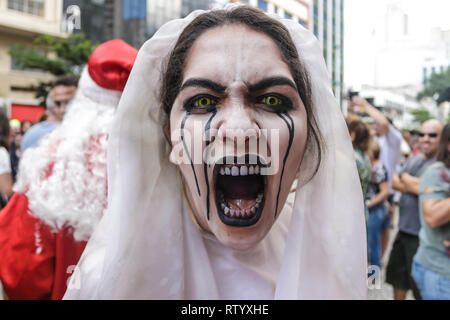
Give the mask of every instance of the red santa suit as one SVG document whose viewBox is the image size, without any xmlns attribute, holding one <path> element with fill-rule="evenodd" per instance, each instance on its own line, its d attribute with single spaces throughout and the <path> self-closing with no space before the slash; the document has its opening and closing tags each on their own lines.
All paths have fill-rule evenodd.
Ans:
<svg viewBox="0 0 450 320">
<path fill-rule="evenodd" d="M 106 209 L 107 197 L 106 145 L 113 116 L 138 51 L 121 40 L 112 40 L 102 44 L 93 52 L 80 78 L 78 89 L 61 125 L 41 141 L 38 147 L 27 150 L 21 159 L 17 181 L 14 187 L 15 193 L 7 205 L 0 213 L 0 279 L 8 299 L 61 299 L 66 291 L 68 280 L 73 272 L 89 238 Z"/>
</svg>

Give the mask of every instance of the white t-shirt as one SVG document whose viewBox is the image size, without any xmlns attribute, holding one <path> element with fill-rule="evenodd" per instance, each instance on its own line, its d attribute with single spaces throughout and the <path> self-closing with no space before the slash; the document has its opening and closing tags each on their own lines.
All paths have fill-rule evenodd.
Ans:
<svg viewBox="0 0 450 320">
<path fill-rule="evenodd" d="M 0 147 L 0 174 L 9 173 L 11 173 L 11 168 L 10 157 L 8 152 L 5 147 Z"/>
<path fill-rule="evenodd" d="M 389 127 L 389 131 L 386 135 L 379 137 L 375 137 L 375 140 L 379 143 L 380 149 L 380 159 L 387 170 L 388 174 L 389 186 L 391 195 L 394 192 L 392 188 L 392 179 L 396 169 L 396 167 L 400 160 L 401 156 L 401 148 L 402 136 L 401 132 L 391 125 Z"/>
</svg>

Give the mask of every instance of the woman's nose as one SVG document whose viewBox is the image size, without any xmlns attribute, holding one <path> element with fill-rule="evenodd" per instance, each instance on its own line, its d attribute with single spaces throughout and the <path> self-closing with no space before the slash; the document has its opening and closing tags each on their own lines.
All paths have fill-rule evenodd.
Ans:
<svg viewBox="0 0 450 320">
<path fill-rule="evenodd" d="M 218 138 L 225 143 L 230 143 L 239 145 L 243 144 L 246 145 L 250 140 L 259 138 L 259 127 L 254 117 L 254 112 L 249 108 L 244 105 L 244 103 L 238 103 L 236 102 L 225 111 L 223 117 L 219 124 L 218 133 Z"/>
</svg>

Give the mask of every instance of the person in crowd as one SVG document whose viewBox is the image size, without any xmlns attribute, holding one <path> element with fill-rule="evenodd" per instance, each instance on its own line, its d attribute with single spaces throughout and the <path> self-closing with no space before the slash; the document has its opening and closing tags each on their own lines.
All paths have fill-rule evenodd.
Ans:
<svg viewBox="0 0 450 320">
<path fill-rule="evenodd" d="M 380 159 L 388 171 L 388 174 L 390 185 L 394 174 L 396 166 L 400 159 L 400 147 L 402 140 L 402 134 L 392 124 L 389 118 L 384 115 L 383 113 L 373 106 L 364 98 L 359 95 L 353 95 L 351 99 L 348 99 L 348 110 L 350 114 L 354 114 L 355 107 L 363 108 L 360 110 L 368 114 L 374 121 L 375 139 L 380 146 Z"/>
<path fill-rule="evenodd" d="M 39 122 L 31 127 L 24 135 L 21 146 L 21 151 L 23 154 L 27 148 L 37 146 L 42 137 L 54 130 L 62 121 L 67 108 L 70 102 L 74 96 L 77 89 L 78 81 L 78 76 L 72 75 L 64 75 L 56 79 L 53 87 L 50 91 L 46 99 L 47 117 L 45 121 Z"/>
<path fill-rule="evenodd" d="M 390 226 L 393 213 L 393 203 L 394 191 L 392 187 L 392 181 L 395 170 L 401 158 L 401 148 L 402 136 L 400 131 L 396 129 L 391 120 L 364 98 L 357 94 L 348 98 L 348 107 L 349 113 L 354 113 L 356 108 L 365 113 L 374 121 L 374 128 L 375 134 L 374 138 L 380 146 L 380 159 L 388 172 L 388 176 L 390 195 L 388 199 L 386 221 L 383 222 L 383 226 Z M 390 229 L 388 228 L 383 230 L 381 235 L 382 249 L 382 254 L 383 256 L 389 240 Z"/>
<path fill-rule="evenodd" d="M 12 177 L 14 182 L 15 182 L 20 158 L 21 154 L 21 149 L 20 149 L 22 138 L 22 132 L 21 128 L 22 124 L 19 120 L 15 119 L 10 120 L 11 134 L 10 153 L 11 171 Z"/>
<path fill-rule="evenodd" d="M 346 117 L 346 121 L 352 142 L 354 150 L 354 155 L 356 162 L 357 168 L 362 189 L 363 197 L 366 198 L 371 175 L 371 164 L 370 159 L 367 154 L 369 143 L 371 139 L 370 132 L 368 127 L 359 117 L 350 115 Z M 365 209 L 364 214 L 367 221 L 369 213 L 367 203 L 365 203 Z"/>
<path fill-rule="evenodd" d="M 22 136 L 30 129 L 33 124 L 31 121 L 25 120 L 21 122 L 21 132 Z"/>
<path fill-rule="evenodd" d="M 450 300 L 450 124 L 447 123 L 442 132 L 436 162 L 428 167 L 421 177 L 419 187 L 419 202 L 420 220 L 421 228 L 419 234 L 419 246 L 413 260 L 412 271 L 412 275 L 420 291 L 422 298 L 428 300 Z"/>
<path fill-rule="evenodd" d="M 419 148 L 419 144 L 418 142 L 420 137 L 419 136 L 419 132 L 416 130 L 412 130 L 410 131 L 411 139 L 411 151 L 413 155 L 417 154 L 420 152 Z"/>
<path fill-rule="evenodd" d="M 401 132 L 403 139 L 403 141 L 406 142 L 411 150 L 413 149 L 412 141 L 411 140 L 412 138 L 410 130 L 404 129 L 403 128 Z"/>
<path fill-rule="evenodd" d="M 276 18 L 252 7 L 231 5 L 222 10 L 196 11 L 184 18 L 168 22 L 141 48 L 114 120 L 108 147 L 108 210 L 90 240 L 73 276 L 79 283 L 67 289 L 65 299 L 361 299 L 367 296 L 367 263 L 362 196 L 348 131 L 332 91 L 319 43 L 312 33 L 293 20 Z M 285 203 L 295 178 L 298 182 L 294 204 Z"/>
<path fill-rule="evenodd" d="M 4 111 L 0 109 L 0 207 L 4 207 L 13 193 L 13 181 L 11 171 L 11 165 L 9 152 L 11 140 L 11 130 L 8 117 Z"/>
<path fill-rule="evenodd" d="M 379 157 L 380 153 L 380 149 L 379 144 L 374 140 L 370 140 L 368 153 L 370 158 L 372 169 L 366 197 L 366 205 L 369 209 L 368 228 L 368 236 L 369 258 L 370 264 L 381 268 L 381 236 L 382 230 L 383 230 L 389 227 L 382 224 L 388 221 L 386 218 L 387 212 L 385 202 L 389 196 L 389 188 L 387 175 L 387 171 Z"/>
<path fill-rule="evenodd" d="M 47 120 L 48 116 L 47 113 L 45 113 L 45 112 L 41 114 L 38 118 L 37 123 L 43 122 Z"/>
<path fill-rule="evenodd" d="M 419 145 L 421 153 L 408 158 L 405 164 L 399 172 L 393 176 L 393 187 L 402 193 L 399 204 L 399 214 L 398 231 L 390 255 L 388 264 L 386 270 L 386 282 L 390 284 L 394 287 L 394 299 L 399 300 L 404 300 L 408 290 L 412 290 L 415 298 L 420 300 L 420 293 L 411 275 L 411 266 L 413 257 L 417 250 L 419 240 L 418 235 L 420 227 L 418 200 L 418 192 L 420 177 L 426 168 L 430 165 L 435 162 L 439 144 L 439 140 L 442 129 L 442 124 L 437 120 L 432 119 L 423 123 L 421 127 Z"/>
<path fill-rule="evenodd" d="M 106 207 L 107 199 L 106 146 L 113 116 L 138 51 L 121 40 L 111 40 L 98 46 L 92 54 L 80 78 L 79 88 L 61 125 L 42 139 L 38 147 L 27 149 L 20 162 L 18 178 L 14 188 L 16 192 L 8 204 L 0 213 L 0 251 L 2 255 L 0 262 L 0 276 L 6 295 L 10 299 L 61 299 L 66 289 L 68 280 L 91 234 L 95 228 Z"/>
</svg>

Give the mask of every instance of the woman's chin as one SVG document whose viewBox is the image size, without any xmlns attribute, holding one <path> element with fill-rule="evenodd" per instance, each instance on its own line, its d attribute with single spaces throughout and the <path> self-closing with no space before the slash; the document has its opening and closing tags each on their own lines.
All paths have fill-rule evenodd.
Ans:
<svg viewBox="0 0 450 320">
<path fill-rule="evenodd" d="M 251 249 L 257 245 L 267 234 L 270 230 L 272 226 L 267 224 L 261 223 L 265 220 L 260 220 L 257 224 L 247 227 L 235 227 L 226 225 L 219 220 L 218 221 L 216 226 L 210 226 L 211 231 L 220 243 L 227 247 L 240 251 L 245 251 Z"/>
</svg>

